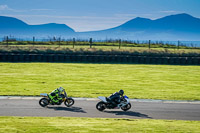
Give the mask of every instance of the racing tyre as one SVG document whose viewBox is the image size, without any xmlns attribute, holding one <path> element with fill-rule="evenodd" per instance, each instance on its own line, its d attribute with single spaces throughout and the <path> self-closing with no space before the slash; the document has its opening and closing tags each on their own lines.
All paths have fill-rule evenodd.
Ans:
<svg viewBox="0 0 200 133">
<path fill-rule="evenodd" d="M 96 108 L 97 110 L 102 111 L 105 109 L 105 105 L 106 106 L 104 102 L 99 102 L 98 104 L 97 102 Z"/>
<path fill-rule="evenodd" d="M 128 104 L 120 108 L 124 111 L 126 111 L 130 109 L 131 107 L 131 103 L 128 103 Z"/>
<path fill-rule="evenodd" d="M 67 98 L 64 102 L 64 104 L 68 107 L 72 106 L 74 104 L 74 100 L 71 98 Z"/>
<path fill-rule="evenodd" d="M 45 107 L 49 104 L 49 100 L 46 98 L 42 98 L 42 100 L 41 98 L 39 102 L 40 106 Z"/>
</svg>

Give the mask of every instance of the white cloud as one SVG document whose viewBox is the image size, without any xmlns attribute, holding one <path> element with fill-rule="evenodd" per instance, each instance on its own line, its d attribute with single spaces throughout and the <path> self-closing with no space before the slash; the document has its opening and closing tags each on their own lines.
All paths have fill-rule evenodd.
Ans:
<svg viewBox="0 0 200 133">
<path fill-rule="evenodd" d="M 29 11 L 52 11 L 54 9 L 32 9 Z"/>
<path fill-rule="evenodd" d="M 22 12 L 35 11 L 53 11 L 53 9 L 37 9 L 23 10 L 19 10 L 8 7 L 8 5 L 0 5 L 0 11 L 7 11 L 18 12 Z"/>
<path fill-rule="evenodd" d="M 120 17 L 124 17 L 122 18 L 127 17 L 133 17 L 131 18 L 136 17 L 137 17 L 137 14 L 116 14 L 113 16 Z"/>
<path fill-rule="evenodd" d="M 8 7 L 8 5 L 0 5 L 0 11 L 6 11 L 19 12 L 25 12 L 25 10 L 18 10 Z"/>
<path fill-rule="evenodd" d="M 6 5 L 0 5 L 0 11 L 7 10 L 12 10 Z"/>
<path fill-rule="evenodd" d="M 162 13 L 178 13 L 179 11 L 170 10 L 167 10 L 163 11 L 159 11 Z"/>
</svg>

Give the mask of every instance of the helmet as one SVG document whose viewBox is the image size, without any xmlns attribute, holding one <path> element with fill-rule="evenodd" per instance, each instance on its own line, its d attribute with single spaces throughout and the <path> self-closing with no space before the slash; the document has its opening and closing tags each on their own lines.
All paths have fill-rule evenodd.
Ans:
<svg viewBox="0 0 200 133">
<path fill-rule="evenodd" d="M 120 90 L 119 93 L 121 96 L 125 93 L 124 92 L 123 90 Z"/>
<path fill-rule="evenodd" d="M 63 93 L 64 89 L 63 87 L 59 87 L 58 89 L 61 93 L 62 91 Z"/>
</svg>

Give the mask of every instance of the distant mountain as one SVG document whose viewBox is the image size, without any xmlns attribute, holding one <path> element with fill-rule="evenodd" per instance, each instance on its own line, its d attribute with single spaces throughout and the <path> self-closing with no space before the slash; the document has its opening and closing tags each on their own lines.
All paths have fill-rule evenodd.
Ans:
<svg viewBox="0 0 200 133">
<path fill-rule="evenodd" d="M 18 19 L 11 17 L 0 16 L 0 35 L 3 36 L 11 35 L 16 36 L 30 37 L 34 36 L 39 37 L 58 36 L 70 36 L 76 33 L 75 32 L 72 28 L 64 24 L 59 24 L 53 23 L 38 25 L 29 25 Z"/>
<path fill-rule="evenodd" d="M 96 38 L 120 38 L 136 40 L 165 40 L 200 40 L 200 19 L 184 13 L 182 14 L 172 15 L 164 17 L 159 19 L 153 20 L 145 18 L 142 18 L 138 17 L 127 22 L 119 26 L 113 28 L 100 31 L 83 32 L 79 32 L 79 36 L 83 36 L 85 37 L 90 36 Z"/>
<path fill-rule="evenodd" d="M 139 31 L 143 30 L 154 31 L 178 31 L 187 32 L 200 33 L 200 19 L 196 18 L 193 17 L 187 14 L 179 14 L 177 15 L 173 15 L 169 16 L 154 20 L 152 20 L 144 18 L 136 18 L 129 21 L 113 29 L 118 29 L 125 31 Z"/>
<path fill-rule="evenodd" d="M 68 37 L 87 38 L 87 39 L 91 37 L 95 39 L 104 39 L 108 38 L 117 39 L 122 38 L 120 39 L 141 40 L 162 40 L 166 41 L 168 40 L 172 41 L 175 40 L 200 41 L 200 19 L 192 16 L 188 14 L 182 13 L 184 14 L 179 14 L 167 16 L 159 19 L 153 20 L 150 19 L 137 17 L 119 26 L 112 28 L 104 30 L 97 31 L 83 32 L 76 32 L 71 28 L 64 24 L 60 24 L 52 23 L 40 25 L 29 25 L 18 19 L 10 17 L 0 16 L 0 36 L 12 35 L 17 36 L 23 36 L 30 37 L 34 36 L 39 37 L 48 37 L 57 36 Z"/>
</svg>

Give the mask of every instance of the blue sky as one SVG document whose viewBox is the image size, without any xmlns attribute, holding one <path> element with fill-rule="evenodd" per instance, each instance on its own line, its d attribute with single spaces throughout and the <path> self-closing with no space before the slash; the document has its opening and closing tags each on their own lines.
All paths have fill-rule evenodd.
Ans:
<svg viewBox="0 0 200 133">
<path fill-rule="evenodd" d="M 143 17 L 152 19 L 156 19 L 162 17 L 173 14 L 183 13 L 187 13 L 195 17 L 200 17 L 200 0 L 0 0 L 0 16 L 9 16 L 18 18 L 29 24 L 59 23 L 62 23 L 68 25 L 76 31 L 83 31 L 100 30 L 114 27 L 120 25 L 125 22 L 136 17 Z"/>
</svg>

